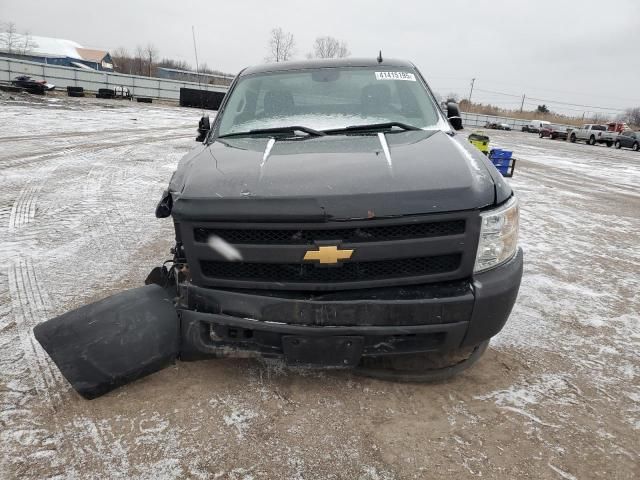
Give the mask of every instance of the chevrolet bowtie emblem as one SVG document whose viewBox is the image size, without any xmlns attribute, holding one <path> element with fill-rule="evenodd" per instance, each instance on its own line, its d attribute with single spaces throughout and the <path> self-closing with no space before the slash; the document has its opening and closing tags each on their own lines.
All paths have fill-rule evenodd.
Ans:
<svg viewBox="0 0 640 480">
<path fill-rule="evenodd" d="M 335 246 L 320 246 L 318 250 L 310 250 L 305 253 L 304 260 L 310 261 L 315 260 L 319 261 L 320 264 L 337 264 L 339 260 L 345 260 L 351 258 L 354 250 L 352 249 L 346 249 L 342 250 Z"/>
</svg>

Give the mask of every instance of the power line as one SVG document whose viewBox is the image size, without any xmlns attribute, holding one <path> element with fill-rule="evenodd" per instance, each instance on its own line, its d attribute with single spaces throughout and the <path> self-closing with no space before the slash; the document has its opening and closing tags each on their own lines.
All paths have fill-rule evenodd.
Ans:
<svg viewBox="0 0 640 480">
<path fill-rule="evenodd" d="M 521 84 L 516 85 L 512 83 L 508 82 L 504 82 L 492 79 L 486 79 L 489 83 L 494 84 L 505 85 L 514 88 L 526 90 L 540 90 L 558 93 L 575 95 L 588 96 L 593 96 L 593 93 L 588 93 L 576 91 L 570 91 L 546 88 Z M 626 98 L 603 94 L 598 93 L 597 97 L 604 97 L 617 100 L 622 100 L 630 102 L 640 102 L 640 98 Z"/>
<path fill-rule="evenodd" d="M 505 93 L 503 92 L 499 92 L 478 88 L 475 90 L 483 92 L 494 94 L 519 98 L 521 97 L 521 95 L 517 95 Z"/>
<path fill-rule="evenodd" d="M 626 111 L 623 109 L 619 109 L 612 107 L 604 107 L 588 105 L 571 103 L 553 100 L 548 100 L 531 97 L 528 97 L 534 100 L 541 101 L 551 103 L 565 105 L 575 106 L 587 108 L 591 108 L 605 110 L 621 112 Z"/>
<path fill-rule="evenodd" d="M 619 112 L 624 112 L 624 109 L 620 109 L 613 107 L 604 107 L 582 104 L 572 103 L 549 99 L 544 99 L 533 97 L 527 97 L 529 99 L 548 103 L 552 104 L 565 105 L 604 110 Z M 480 88 L 476 88 L 477 91 L 498 95 L 507 96 L 517 98 L 521 98 L 521 95 L 517 95 L 508 93 L 482 89 Z"/>
</svg>

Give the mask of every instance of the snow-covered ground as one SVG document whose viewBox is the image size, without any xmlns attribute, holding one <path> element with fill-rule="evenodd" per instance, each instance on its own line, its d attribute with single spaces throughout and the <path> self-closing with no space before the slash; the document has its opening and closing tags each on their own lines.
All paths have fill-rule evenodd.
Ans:
<svg viewBox="0 0 640 480">
<path fill-rule="evenodd" d="M 34 100 L 12 100 L 0 98 L 0 294 L 0 478 L 221 478 L 225 479 L 318 478 L 392 479 L 397 478 L 637 478 L 639 473 L 640 403 L 640 153 L 548 140 L 517 132 L 491 132 L 492 144 L 512 149 L 519 160 L 513 183 L 522 202 L 521 238 L 527 264 L 518 302 L 508 323 L 479 364 L 451 381 L 435 385 L 393 384 L 355 377 L 347 372 L 288 371 L 278 364 L 239 359 L 179 364 L 89 403 L 75 394 L 33 338 L 32 326 L 69 309 L 142 282 L 149 270 L 167 257 L 172 238 L 171 223 L 155 219 L 153 209 L 179 158 L 192 146 L 200 111 L 166 106 L 57 97 Z"/>
</svg>

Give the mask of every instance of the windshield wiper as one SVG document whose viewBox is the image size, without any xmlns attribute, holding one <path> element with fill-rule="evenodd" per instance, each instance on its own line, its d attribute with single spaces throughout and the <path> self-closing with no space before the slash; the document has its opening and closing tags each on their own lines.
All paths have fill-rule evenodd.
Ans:
<svg viewBox="0 0 640 480">
<path fill-rule="evenodd" d="M 289 126 L 285 127 L 281 127 L 257 129 L 241 132 L 235 132 L 218 136 L 218 138 L 223 138 L 239 136 L 268 135 L 269 134 L 295 134 L 295 132 L 303 132 L 311 136 L 325 136 L 325 133 L 305 126 Z"/>
<path fill-rule="evenodd" d="M 348 126 L 343 128 L 338 128 L 334 129 L 324 130 L 324 133 L 329 135 L 333 134 L 354 132 L 363 131 L 370 131 L 387 130 L 396 127 L 408 131 L 421 130 L 420 128 L 415 126 L 400 122 L 387 122 L 383 123 L 371 124 Z"/>
</svg>

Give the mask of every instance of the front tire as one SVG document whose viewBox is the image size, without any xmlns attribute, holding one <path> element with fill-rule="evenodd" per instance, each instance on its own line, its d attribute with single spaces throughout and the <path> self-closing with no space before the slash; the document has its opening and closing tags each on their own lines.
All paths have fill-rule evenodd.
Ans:
<svg viewBox="0 0 640 480">
<path fill-rule="evenodd" d="M 570 138 L 570 142 L 573 143 L 577 142 L 576 141 L 576 138 L 575 134 L 571 134 Z"/>
<path fill-rule="evenodd" d="M 596 143 L 595 137 L 593 136 L 591 136 L 588 141 L 587 143 L 592 146 L 594 146 Z"/>
<path fill-rule="evenodd" d="M 621 144 L 620 141 L 615 141 L 615 147 L 616 149 L 620 149 L 621 148 Z"/>
<path fill-rule="evenodd" d="M 544 136 L 542 132 L 539 133 L 539 138 L 543 138 Z"/>
<path fill-rule="evenodd" d="M 638 151 L 640 150 L 640 144 L 638 142 L 634 142 L 633 146 L 632 144 L 632 149 L 637 152 Z"/>
<path fill-rule="evenodd" d="M 612 142 L 608 141 L 607 143 L 606 141 L 606 146 L 609 147 L 610 147 L 614 144 Z"/>
</svg>

